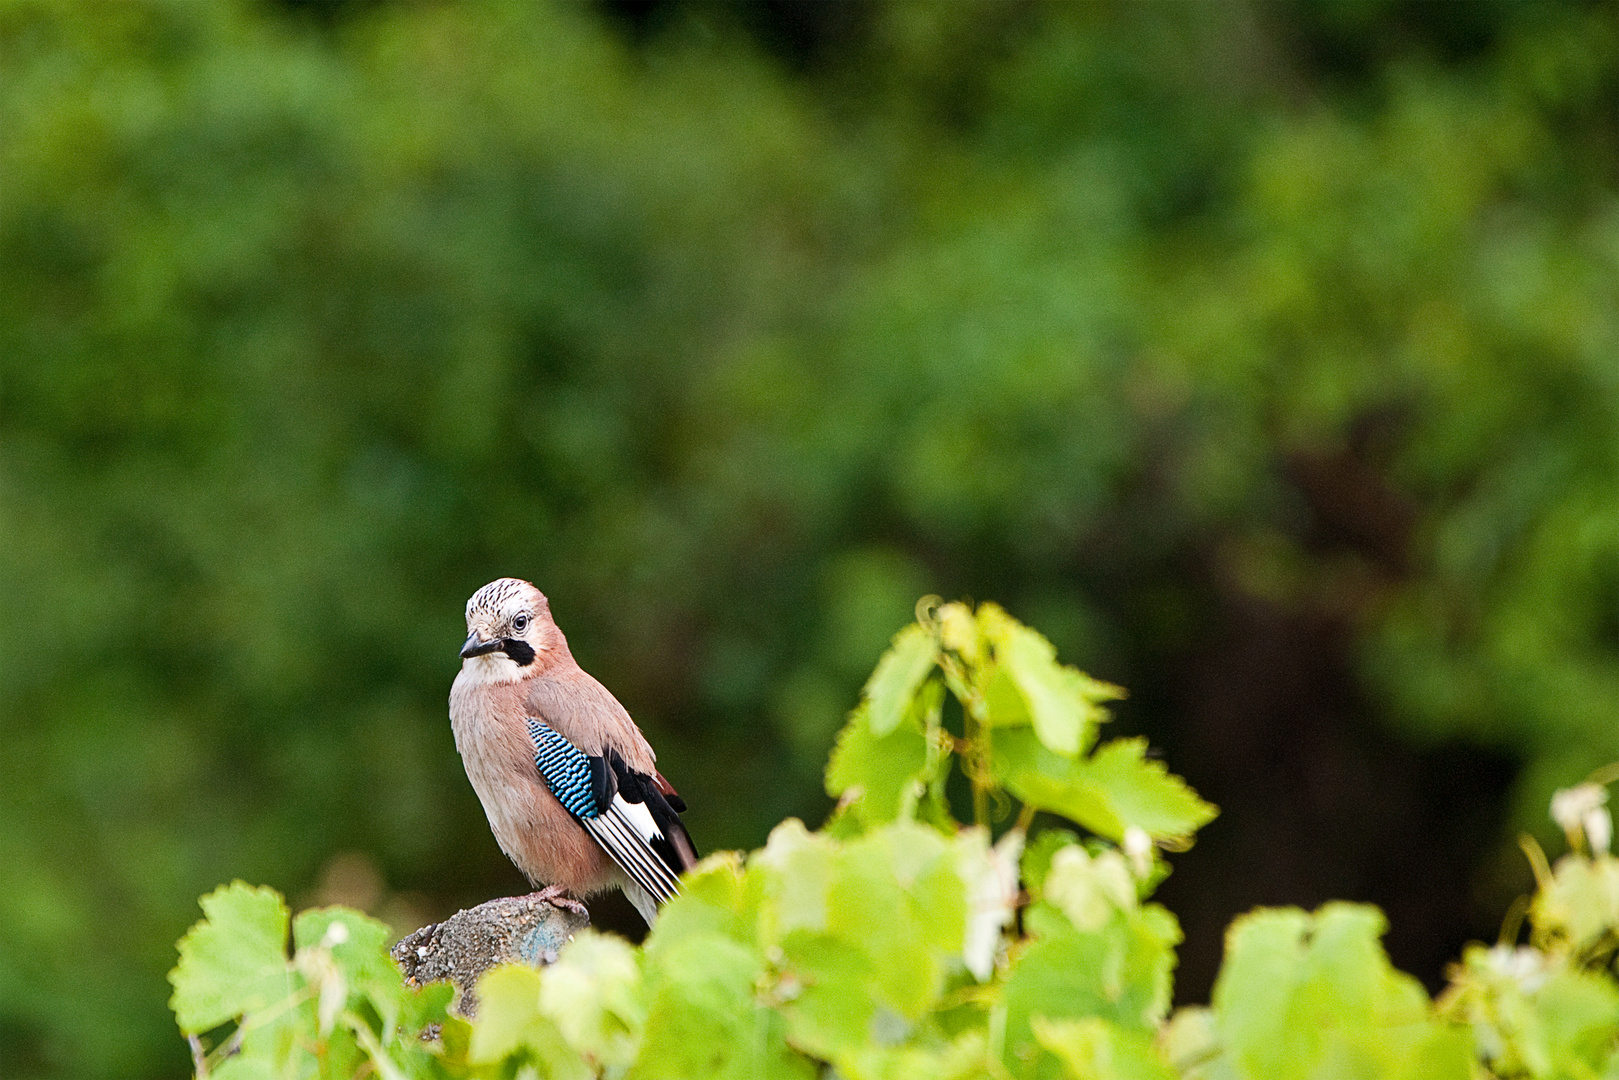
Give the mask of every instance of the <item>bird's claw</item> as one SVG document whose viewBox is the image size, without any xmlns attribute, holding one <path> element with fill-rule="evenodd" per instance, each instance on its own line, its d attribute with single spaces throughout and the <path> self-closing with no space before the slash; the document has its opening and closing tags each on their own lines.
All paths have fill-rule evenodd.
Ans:
<svg viewBox="0 0 1619 1080">
<path fill-rule="evenodd" d="M 556 885 L 551 885 L 530 895 L 530 899 L 548 903 L 555 907 L 563 909 L 582 916 L 588 916 L 588 909 L 579 901 L 567 895 L 565 889 Z"/>
</svg>

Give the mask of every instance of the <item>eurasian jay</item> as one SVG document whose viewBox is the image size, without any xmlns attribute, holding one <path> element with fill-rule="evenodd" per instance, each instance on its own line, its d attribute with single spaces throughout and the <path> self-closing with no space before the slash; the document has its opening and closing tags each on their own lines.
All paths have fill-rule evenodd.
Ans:
<svg viewBox="0 0 1619 1080">
<path fill-rule="evenodd" d="M 659 905 L 679 892 L 678 875 L 696 862 L 697 854 L 679 816 L 686 804 L 656 769 L 654 752 L 623 706 L 575 661 L 542 593 L 528 581 L 504 577 L 478 589 L 465 607 L 468 636 L 460 652 L 463 664 L 450 692 L 449 712 L 456 745 L 500 847 L 546 898 L 565 903 L 618 886 L 651 926 Z"/>
</svg>

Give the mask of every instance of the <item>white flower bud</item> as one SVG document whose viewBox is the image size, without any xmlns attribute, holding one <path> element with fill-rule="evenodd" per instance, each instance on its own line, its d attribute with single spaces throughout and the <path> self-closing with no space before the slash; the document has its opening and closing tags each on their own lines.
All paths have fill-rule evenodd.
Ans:
<svg viewBox="0 0 1619 1080">
<path fill-rule="evenodd" d="M 1593 855 L 1604 855 L 1608 853 L 1612 836 L 1613 825 L 1610 811 L 1605 807 L 1598 807 L 1587 811 L 1582 820 L 1587 841 Z"/>
<path fill-rule="evenodd" d="M 1550 808 L 1552 818 L 1565 832 L 1571 847 L 1579 848 L 1583 841 L 1588 842 L 1592 851 L 1606 852 L 1611 841 L 1612 825 L 1606 807 L 1608 793 L 1605 786 L 1593 783 L 1585 783 L 1554 792 Z"/>
<path fill-rule="evenodd" d="M 1145 878 L 1151 871 L 1153 864 L 1153 845 L 1150 835 L 1141 827 L 1132 825 L 1127 828 L 1123 836 L 1122 849 L 1137 878 Z"/>
<path fill-rule="evenodd" d="M 1543 985 L 1547 977 L 1546 957 L 1538 950 L 1529 946 L 1514 946 L 1499 944 L 1489 949 L 1487 955 L 1489 966 L 1497 972 L 1513 980 L 1527 993 L 1533 993 Z"/>
</svg>

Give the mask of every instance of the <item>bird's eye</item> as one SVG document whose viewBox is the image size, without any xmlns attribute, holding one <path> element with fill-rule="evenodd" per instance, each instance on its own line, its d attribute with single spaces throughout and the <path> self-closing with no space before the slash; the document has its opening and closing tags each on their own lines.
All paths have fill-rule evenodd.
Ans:
<svg viewBox="0 0 1619 1080">
<path fill-rule="evenodd" d="M 513 621 L 513 627 L 516 632 L 521 633 L 525 632 L 529 626 L 530 620 L 528 614 L 518 614 Z"/>
</svg>

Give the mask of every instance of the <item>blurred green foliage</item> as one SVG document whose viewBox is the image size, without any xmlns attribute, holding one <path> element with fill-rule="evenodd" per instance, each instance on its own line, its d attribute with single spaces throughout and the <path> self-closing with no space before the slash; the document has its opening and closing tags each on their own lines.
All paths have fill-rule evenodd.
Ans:
<svg viewBox="0 0 1619 1080">
<path fill-rule="evenodd" d="M 1090 670 L 1141 690 L 1140 727 L 1174 728 L 1157 660 L 1219 632 L 1202 614 L 1212 592 L 1335 620 L 1377 719 L 1420 741 L 1472 740 L 1523 760 L 1522 807 L 1619 752 L 1619 22 L 1605 5 L 1264 5 L 870 4 L 791 68 L 748 34 L 747 8 L 668 3 L 634 26 L 592 7 L 526 4 L 0 3 L 0 777 L 0 1033 L 12 1075 L 163 1076 L 183 1070 L 162 1005 L 162 973 L 198 892 L 236 875 L 308 894 L 347 851 L 375 866 L 400 912 L 440 910 L 518 888 L 460 771 L 443 712 L 465 596 L 502 573 L 539 582 L 583 662 L 632 708 L 691 804 L 702 847 L 753 846 L 786 814 L 820 815 L 819 769 L 854 687 L 921 591 L 995 596 Z M 1218 802 L 1225 798 L 1183 754 L 1177 766 Z"/>
</svg>

